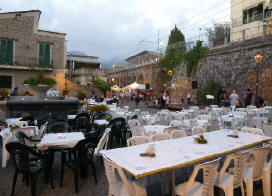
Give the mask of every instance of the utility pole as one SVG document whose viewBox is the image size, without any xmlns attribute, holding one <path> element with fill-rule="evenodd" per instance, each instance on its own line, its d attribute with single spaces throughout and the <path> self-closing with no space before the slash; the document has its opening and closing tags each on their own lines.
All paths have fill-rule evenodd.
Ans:
<svg viewBox="0 0 272 196">
<path fill-rule="evenodd" d="M 157 62 L 159 62 L 160 54 L 160 30 L 158 30 L 158 44 L 157 42 L 158 46 L 158 57 L 157 60 L 158 58 Z"/>
</svg>

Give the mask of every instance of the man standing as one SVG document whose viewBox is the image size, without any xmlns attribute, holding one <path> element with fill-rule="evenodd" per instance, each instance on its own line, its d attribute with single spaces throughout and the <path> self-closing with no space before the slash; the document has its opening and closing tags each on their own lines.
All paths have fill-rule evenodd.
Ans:
<svg viewBox="0 0 272 196">
<path fill-rule="evenodd" d="M 251 104 L 251 102 L 253 95 L 250 89 L 247 89 L 245 97 L 245 107 L 246 107 Z"/>
<path fill-rule="evenodd" d="M 233 90 L 233 91 L 229 98 L 230 100 L 230 105 L 232 109 L 232 111 L 234 111 L 237 105 L 238 107 L 239 105 L 239 97 L 237 93 L 236 94 L 236 90 Z"/>
<path fill-rule="evenodd" d="M 180 94 L 181 103 L 184 104 L 184 97 L 182 91 Z"/>
<path fill-rule="evenodd" d="M 187 96 L 187 100 L 189 106 L 191 103 L 191 95 L 188 91 Z"/>
</svg>

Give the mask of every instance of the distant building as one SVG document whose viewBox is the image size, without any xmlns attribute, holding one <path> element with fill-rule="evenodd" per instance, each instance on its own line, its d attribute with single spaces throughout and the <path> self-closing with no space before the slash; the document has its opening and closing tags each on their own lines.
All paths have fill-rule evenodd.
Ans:
<svg viewBox="0 0 272 196">
<path fill-rule="evenodd" d="M 271 12 L 272 4 L 271 0 L 231 0 L 231 21 L 230 40 L 231 42 L 240 41 L 256 37 L 263 36 L 267 34 L 272 34 L 272 21 Z"/>
<path fill-rule="evenodd" d="M 24 11 L 0 13 L 0 84 L 0 88 L 6 88 L 11 89 L 18 85 L 20 92 L 25 91 L 31 91 L 29 88 L 22 85 L 24 80 L 30 77 L 40 75 L 40 70 L 44 70 L 48 74 L 54 76 L 58 72 L 63 72 L 66 62 L 66 41 L 65 39 L 66 33 L 57 32 L 39 29 L 38 25 L 41 13 L 41 10 L 32 10 L 28 11 Z"/>
<path fill-rule="evenodd" d="M 91 83 L 90 81 L 92 77 L 98 77 L 106 81 L 106 77 L 104 72 L 105 71 L 101 69 L 101 65 L 98 57 L 91 56 L 87 56 L 73 55 L 68 53 L 67 56 L 67 61 L 66 70 L 67 68 L 66 78 L 67 78 L 73 82 L 76 83 L 80 85 L 86 85 Z"/>
<path fill-rule="evenodd" d="M 161 55 L 159 56 L 158 53 L 150 51 L 145 51 L 141 52 L 133 56 L 126 58 L 125 61 L 126 63 L 131 65 L 134 66 L 141 66 L 141 65 L 157 63 L 159 57 L 160 58 L 161 56 Z"/>
</svg>

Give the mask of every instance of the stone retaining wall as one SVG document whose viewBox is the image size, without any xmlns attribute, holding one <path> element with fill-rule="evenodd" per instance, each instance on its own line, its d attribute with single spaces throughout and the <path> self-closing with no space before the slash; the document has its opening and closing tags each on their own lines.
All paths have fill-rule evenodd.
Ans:
<svg viewBox="0 0 272 196">
<path fill-rule="evenodd" d="M 256 72 L 256 63 L 254 60 L 254 55 L 259 54 L 263 54 L 263 59 L 260 64 L 259 85 L 259 95 L 270 104 L 272 104 L 272 36 L 265 36 L 267 37 L 250 40 L 243 43 L 234 43 L 224 48 L 210 50 L 207 56 L 199 62 L 197 71 L 194 77 L 188 78 L 186 74 L 185 66 L 181 66 L 176 70 L 171 82 L 172 87 L 171 90 L 171 101 L 175 103 L 180 102 L 180 92 L 186 95 L 189 92 L 194 95 L 194 92 L 191 87 L 191 81 L 195 79 L 199 83 L 204 83 L 211 80 L 218 81 L 222 85 L 227 87 L 228 92 L 232 92 L 232 89 L 236 89 L 241 98 L 249 87 L 255 94 Z"/>
</svg>

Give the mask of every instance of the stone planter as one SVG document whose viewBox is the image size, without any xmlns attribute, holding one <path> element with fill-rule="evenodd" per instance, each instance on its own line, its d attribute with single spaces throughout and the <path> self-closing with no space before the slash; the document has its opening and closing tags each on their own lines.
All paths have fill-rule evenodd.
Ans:
<svg viewBox="0 0 272 196">
<path fill-rule="evenodd" d="M 54 86 L 50 86 L 45 84 L 40 84 L 36 86 L 31 86 L 31 85 L 29 86 L 34 92 L 35 90 L 34 95 L 35 97 L 44 98 L 46 97 L 46 93 L 49 89 L 53 87 Z"/>
</svg>

